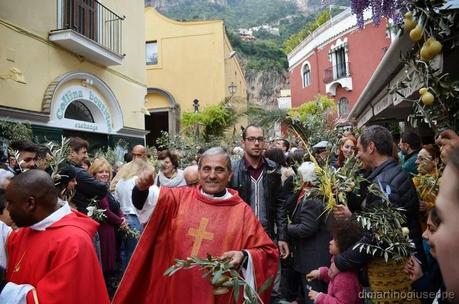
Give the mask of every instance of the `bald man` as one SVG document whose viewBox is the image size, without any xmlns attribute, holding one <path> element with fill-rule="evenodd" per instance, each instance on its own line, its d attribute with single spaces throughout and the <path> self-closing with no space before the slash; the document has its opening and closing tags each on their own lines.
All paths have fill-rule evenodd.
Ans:
<svg viewBox="0 0 459 304">
<path fill-rule="evenodd" d="M 198 184 L 199 182 L 199 174 L 198 165 L 193 165 L 186 167 L 184 170 L 184 176 L 187 186 L 194 186 Z"/>
<path fill-rule="evenodd" d="M 146 160 L 146 148 L 142 145 L 137 145 L 132 148 L 132 152 L 131 153 L 133 157 L 133 159 L 140 158 L 144 158 L 142 159 Z"/>
<path fill-rule="evenodd" d="M 33 169 L 16 176 L 7 187 L 6 192 L 7 207 L 11 217 L 20 229 L 13 231 L 8 234 L 4 233 L 0 236 L 6 243 L 6 247 L 0 247 L 0 256 L 6 253 L 7 258 L 6 265 L 0 265 L 6 268 L 6 281 L 0 281 L 0 303 L 95 303 L 109 303 L 109 300 L 100 266 L 93 246 L 92 239 L 99 225 L 95 221 L 76 211 L 72 211 L 67 203 L 60 208 L 57 203 L 57 194 L 51 177 L 44 171 Z"/>
</svg>

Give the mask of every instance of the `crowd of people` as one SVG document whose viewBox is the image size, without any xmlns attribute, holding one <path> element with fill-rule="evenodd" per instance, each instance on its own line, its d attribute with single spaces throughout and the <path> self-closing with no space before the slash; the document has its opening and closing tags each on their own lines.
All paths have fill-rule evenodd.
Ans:
<svg viewBox="0 0 459 304">
<path fill-rule="evenodd" d="M 293 147 L 287 139 L 267 140 L 262 127 L 252 124 L 243 129 L 241 143 L 229 152 L 219 147 L 204 149 L 196 156 L 196 162 L 185 168 L 179 166 L 180 151 L 165 150 L 157 152 L 158 167 L 153 167 L 144 146 L 136 145 L 125 155 L 124 164 L 118 168 L 101 157 L 89 158 L 90 143 L 78 137 L 68 139 L 69 154 L 54 173 L 49 164 L 54 155 L 47 146 L 25 141 L 12 142 L 11 148 L 18 152 L 9 155 L 0 172 L 0 267 L 4 270 L 0 277 L 0 303 L 136 303 L 228 303 L 238 295 L 229 291 L 216 293 L 217 283 L 203 280 L 201 271 L 196 268 L 165 277 L 164 272 L 178 259 L 213 256 L 225 259 L 238 270 L 251 287 L 257 290 L 269 279 L 273 283 L 258 296 L 265 303 L 365 303 L 362 291 L 369 289 L 366 267 L 374 258 L 371 254 L 354 249 L 357 243 L 371 243 L 373 236 L 364 231 L 356 219 L 359 215 L 380 205 L 382 199 L 369 190 L 370 184 L 378 184 L 390 189 L 388 198 L 393 207 L 402 208 L 414 249 L 402 268 L 422 303 L 454 303 L 459 289 L 459 270 L 454 258 L 459 245 L 458 233 L 459 136 L 447 130 L 425 145 L 415 132 L 404 132 L 396 143 L 392 134 L 382 126 L 366 127 L 359 136 L 347 131 L 338 139 L 336 148 L 325 140 L 311 147 L 304 143 Z M 322 195 L 318 192 L 318 167 L 327 166 L 336 171 L 352 160 L 359 160 L 362 183 L 346 194 L 348 203 L 336 205 L 328 214 Z M 243 301 L 243 293 L 239 293 L 239 302 Z"/>
</svg>

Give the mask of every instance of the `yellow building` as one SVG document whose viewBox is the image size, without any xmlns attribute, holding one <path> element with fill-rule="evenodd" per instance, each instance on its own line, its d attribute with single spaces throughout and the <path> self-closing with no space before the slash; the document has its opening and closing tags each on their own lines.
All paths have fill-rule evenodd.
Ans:
<svg viewBox="0 0 459 304">
<path fill-rule="evenodd" d="M 61 135 L 68 136 L 79 136 L 89 140 L 93 147 L 116 143 L 121 138 L 131 143 L 143 143 L 146 132 L 144 126 L 144 101 L 147 90 L 144 57 L 144 0 L 121 1 L 115 0 L 42 0 L 38 1 L 22 0 L 0 2 L 0 117 L 18 121 L 27 121 L 31 123 L 34 136 L 51 139 L 60 139 Z"/>
<path fill-rule="evenodd" d="M 243 74 L 226 34 L 223 21 L 219 20 L 211 21 L 202 21 L 180 22 L 170 19 L 160 14 L 153 7 L 147 7 L 145 11 L 145 23 L 146 65 L 148 90 L 145 102 L 145 107 L 152 114 L 146 118 L 145 129 L 152 132 L 147 137 L 147 143 L 153 144 L 162 129 L 174 135 L 179 129 L 180 113 L 194 111 L 194 106 L 197 100 L 199 108 L 220 103 L 227 97 L 231 97 L 235 104 L 246 106 L 246 85 Z"/>
</svg>

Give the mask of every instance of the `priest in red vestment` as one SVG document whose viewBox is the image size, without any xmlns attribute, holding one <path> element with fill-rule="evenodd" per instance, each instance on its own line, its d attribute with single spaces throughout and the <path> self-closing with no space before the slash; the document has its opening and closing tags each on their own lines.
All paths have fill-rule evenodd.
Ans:
<svg viewBox="0 0 459 304">
<path fill-rule="evenodd" d="M 0 245 L 0 250 L 6 250 L 7 258 L 6 281 L 0 281 L 0 303 L 31 303 L 100 304 L 109 303 L 108 293 L 105 286 L 101 268 L 96 255 L 92 240 L 98 226 L 96 222 L 81 213 L 72 211 L 67 202 L 62 207 L 57 204 L 57 194 L 52 179 L 46 172 L 34 169 L 20 174 L 13 179 L 6 190 L 6 198 L 8 202 L 8 208 L 11 217 L 20 229 L 10 232 L 8 236 L 2 236 L 6 241 L 6 248 Z"/>
<path fill-rule="evenodd" d="M 199 164 L 200 187 L 160 188 L 159 197 L 149 195 L 148 188 L 153 173 L 140 175 L 133 192 L 133 201 L 137 208 L 155 208 L 151 216 L 113 300 L 113 304 L 130 303 L 231 303 L 232 292 L 217 296 L 213 296 L 213 288 L 208 279 L 202 277 L 203 273 L 199 269 L 181 270 L 170 277 L 164 276 L 164 272 L 175 263 L 175 259 L 185 259 L 192 256 L 204 258 L 208 255 L 229 257 L 234 265 L 238 266 L 246 255 L 248 262 L 245 266 L 244 277 L 257 290 L 270 277 L 273 281 L 278 267 L 278 250 L 256 218 L 250 206 L 243 201 L 235 191 L 225 188 L 231 177 L 231 165 L 229 155 L 220 148 L 211 148 L 202 155 Z M 270 301 L 271 288 L 259 295 L 266 304 Z"/>
</svg>

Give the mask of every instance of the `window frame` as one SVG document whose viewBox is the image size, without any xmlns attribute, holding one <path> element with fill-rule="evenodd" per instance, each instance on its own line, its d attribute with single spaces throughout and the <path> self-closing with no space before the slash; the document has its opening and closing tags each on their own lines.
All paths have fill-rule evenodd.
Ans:
<svg viewBox="0 0 459 304">
<path fill-rule="evenodd" d="M 311 66 L 309 62 L 307 61 L 306 60 L 302 66 L 301 71 L 302 87 L 305 88 L 310 86 L 312 81 L 311 80 Z M 308 77 L 305 77 L 305 76 L 307 72 Z M 307 78 L 307 84 L 305 81 Z M 307 68 L 309 70 L 306 70 L 306 66 Z"/>
<path fill-rule="evenodd" d="M 158 41 L 156 40 L 152 40 L 150 41 L 146 41 L 145 44 L 145 62 L 147 66 L 151 66 L 158 65 L 159 63 L 159 56 L 158 45 Z M 147 60 L 149 59 L 148 52 L 148 47 L 149 43 L 151 45 L 156 45 L 156 62 L 150 61 Z"/>
<path fill-rule="evenodd" d="M 338 113 L 339 117 L 343 117 L 349 114 L 350 113 L 349 104 L 349 99 L 346 97 L 341 97 L 338 101 Z M 346 113 L 343 113 L 342 108 L 343 106 L 341 105 L 345 104 L 345 107 L 346 111 L 343 111 Z"/>
</svg>

